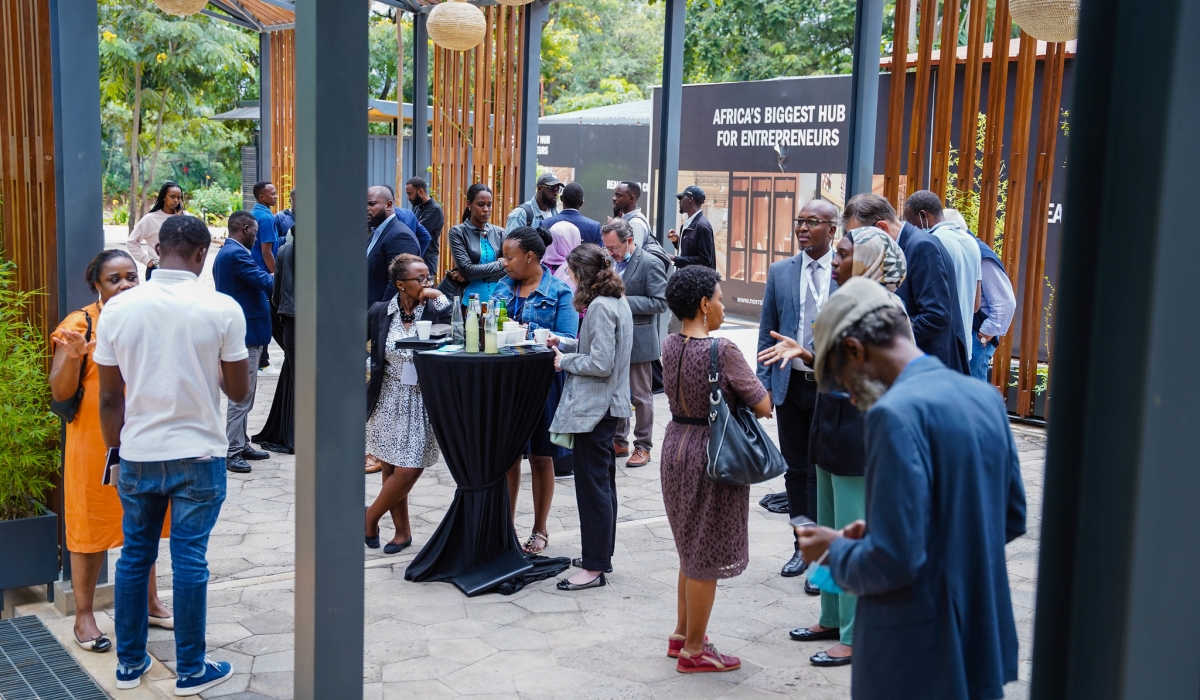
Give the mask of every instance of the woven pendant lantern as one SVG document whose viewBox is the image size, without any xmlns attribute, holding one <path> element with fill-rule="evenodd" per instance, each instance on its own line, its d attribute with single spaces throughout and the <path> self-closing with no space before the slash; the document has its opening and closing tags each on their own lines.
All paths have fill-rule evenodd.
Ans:
<svg viewBox="0 0 1200 700">
<path fill-rule="evenodd" d="M 530 3 L 534 0 L 496 0 L 500 5 L 513 6 L 522 6 Z"/>
<path fill-rule="evenodd" d="M 487 28 L 487 21 L 483 11 L 463 0 L 446 0 L 437 5 L 428 15 L 427 26 L 429 37 L 440 47 L 456 51 L 466 51 L 476 47 L 483 41 Z"/>
<path fill-rule="evenodd" d="M 193 15 L 201 11 L 207 4 L 207 0 L 154 0 L 156 6 L 165 13 L 172 15 L 184 17 Z"/>
<path fill-rule="evenodd" d="M 1039 40 L 1053 43 L 1075 40 L 1077 33 L 1080 0 L 1010 0 L 1010 11 L 1012 19 L 1021 29 L 1031 36 Z"/>
</svg>

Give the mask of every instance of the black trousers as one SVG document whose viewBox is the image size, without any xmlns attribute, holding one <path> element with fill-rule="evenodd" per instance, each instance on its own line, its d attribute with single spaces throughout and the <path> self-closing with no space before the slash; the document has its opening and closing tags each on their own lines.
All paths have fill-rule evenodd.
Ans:
<svg viewBox="0 0 1200 700">
<path fill-rule="evenodd" d="M 778 417 L 780 450 L 788 465 L 785 475 L 785 487 L 788 494 L 790 516 L 806 515 L 815 522 L 817 511 L 816 474 L 809 457 L 809 442 L 818 390 L 811 373 L 792 369 L 784 403 L 775 407 Z"/>
<path fill-rule="evenodd" d="M 573 457 L 577 507 L 580 521 L 583 569 L 603 572 L 610 566 L 615 547 L 617 505 L 615 456 L 613 442 L 618 419 L 607 414 L 590 433 L 575 434 Z"/>
</svg>

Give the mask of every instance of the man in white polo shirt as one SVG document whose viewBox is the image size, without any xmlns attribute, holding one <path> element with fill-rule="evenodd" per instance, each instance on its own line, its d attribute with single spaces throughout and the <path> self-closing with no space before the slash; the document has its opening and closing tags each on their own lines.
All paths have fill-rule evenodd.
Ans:
<svg viewBox="0 0 1200 700">
<path fill-rule="evenodd" d="M 136 688 L 153 661 L 146 651 L 148 618 L 146 577 L 157 556 L 162 523 L 170 504 L 177 674 L 176 695 L 195 695 L 228 679 L 233 672 L 229 663 L 210 661 L 205 655 L 207 543 L 226 493 L 225 459 L 228 446 L 218 392 L 222 386 L 231 401 L 241 401 L 250 391 L 244 315 L 234 299 L 201 286 L 198 280 L 212 239 L 201 218 L 174 216 L 161 227 L 158 246 L 159 266 L 152 280 L 114 298 L 105 306 L 93 356 L 99 370 L 101 425 L 106 445 L 120 449 L 117 487 L 124 511 L 124 543 L 116 571 L 115 604 L 118 660 L 117 688 Z"/>
</svg>

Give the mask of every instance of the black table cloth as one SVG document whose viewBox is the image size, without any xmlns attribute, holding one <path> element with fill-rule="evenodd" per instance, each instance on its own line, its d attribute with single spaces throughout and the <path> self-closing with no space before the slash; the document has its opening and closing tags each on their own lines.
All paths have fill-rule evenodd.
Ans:
<svg viewBox="0 0 1200 700">
<path fill-rule="evenodd" d="M 511 517 L 506 474 L 521 454 L 544 409 L 555 371 L 552 351 L 518 355 L 423 352 L 414 354 L 423 399 L 437 441 L 457 487 L 453 501 L 434 534 L 405 571 L 407 581 L 445 581 L 520 548 Z"/>
</svg>

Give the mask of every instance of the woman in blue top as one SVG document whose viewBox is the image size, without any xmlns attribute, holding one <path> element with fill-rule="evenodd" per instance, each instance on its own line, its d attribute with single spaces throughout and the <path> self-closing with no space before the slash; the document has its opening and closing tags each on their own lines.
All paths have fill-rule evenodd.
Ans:
<svg viewBox="0 0 1200 700">
<path fill-rule="evenodd" d="M 448 234 L 448 242 L 455 267 L 448 272 L 448 277 L 460 287 L 461 304 L 467 305 L 470 295 L 478 294 L 481 301 L 488 301 L 496 282 L 506 273 L 499 260 L 505 232 L 503 228 L 489 223 L 492 211 L 492 192 L 487 185 L 477 183 L 470 186 L 467 192 L 467 207 L 461 223 L 451 228 Z"/>
<path fill-rule="evenodd" d="M 497 282 L 491 296 L 492 301 L 503 300 L 510 319 L 528 325 L 531 331 L 541 328 L 550 330 L 553 335 L 573 338 L 577 335 L 579 315 L 573 306 L 573 296 L 569 287 L 554 276 L 542 262 L 547 247 L 554 239 L 544 228 L 520 227 L 509 233 L 503 243 L 501 263 L 508 275 Z M 530 554 L 540 553 L 548 544 L 547 521 L 555 486 L 553 458 L 568 455 L 569 451 L 550 442 L 549 427 L 558 405 L 565 379 L 563 373 L 557 372 L 542 417 L 533 433 L 525 451 L 531 466 L 534 509 L 534 523 L 531 534 L 522 548 Z M 514 521 L 521 478 L 519 458 L 507 474 Z"/>
</svg>

